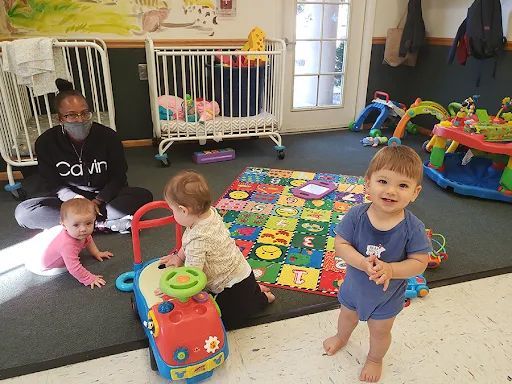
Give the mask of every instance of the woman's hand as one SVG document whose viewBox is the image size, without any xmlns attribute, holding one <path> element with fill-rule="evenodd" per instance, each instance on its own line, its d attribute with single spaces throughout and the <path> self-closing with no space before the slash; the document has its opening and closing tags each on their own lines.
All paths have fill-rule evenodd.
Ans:
<svg viewBox="0 0 512 384">
<path fill-rule="evenodd" d="M 95 207 L 96 214 L 100 216 L 103 216 L 101 212 L 100 211 L 100 207 L 103 203 L 103 202 L 95 198 L 91 200 L 94 203 Z"/>
</svg>

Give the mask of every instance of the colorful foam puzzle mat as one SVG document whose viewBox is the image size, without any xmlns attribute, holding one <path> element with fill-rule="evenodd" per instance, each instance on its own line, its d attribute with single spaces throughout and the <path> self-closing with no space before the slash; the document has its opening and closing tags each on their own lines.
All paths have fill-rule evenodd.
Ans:
<svg viewBox="0 0 512 384">
<path fill-rule="evenodd" d="M 345 275 L 346 265 L 341 259 L 335 256 L 334 245 L 334 229 L 344 215 L 353 205 L 368 202 L 364 193 L 364 177 L 325 173 L 318 173 L 267 168 L 247 167 L 228 188 L 218 201 L 216 206 L 232 236 L 251 266 L 258 281 L 264 284 L 330 296 L 336 295 Z M 308 182 L 310 180 L 322 180 L 336 183 L 336 190 L 317 200 L 306 200 L 294 196 L 291 190 Z"/>
</svg>

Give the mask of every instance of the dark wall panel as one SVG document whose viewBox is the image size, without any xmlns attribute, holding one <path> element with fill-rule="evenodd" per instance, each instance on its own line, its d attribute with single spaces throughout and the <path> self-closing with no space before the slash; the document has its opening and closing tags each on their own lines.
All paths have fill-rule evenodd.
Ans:
<svg viewBox="0 0 512 384">
<path fill-rule="evenodd" d="M 113 91 L 116 114 L 116 123 L 118 132 L 123 140 L 152 138 L 152 126 L 150 108 L 148 81 L 139 80 L 138 69 L 138 64 L 142 63 L 146 63 L 145 51 L 141 48 L 129 49 L 120 49 L 109 49 L 109 56 Z"/>
<path fill-rule="evenodd" d="M 424 100 L 429 100 L 437 102 L 445 107 L 452 101 L 462 102 L 466 98 L 475 94 L 479 94 L 480 98 L 477 103 L 477 107 L 487 109 L 490 114 L 494 114 L 499 110 L 502 98 L 512 95 L 512 71 L 512 54 L 507 52 L 498 61 L 496 71 L 496 78 L 492 78 L 494 63 L 493 59 L 482 62 L 470 58 L 465 67 L 455 63 L 450 65 L 446 61 L 449 47 L 443 46 L 425 46 L 421 50 L 416 67 L 391 67 L 382 63 L 384 51 L 384 45 L 373 45 L 367 95 L 367 103 L 372 100 L 374 91 L 382 90 L 390 94 L 391 99 L 404 103 L 408 106 L 418 97 Z M 476 79 L 481 66 L 481 83 L 479 88 L 476 87 Z"/>
</svg>

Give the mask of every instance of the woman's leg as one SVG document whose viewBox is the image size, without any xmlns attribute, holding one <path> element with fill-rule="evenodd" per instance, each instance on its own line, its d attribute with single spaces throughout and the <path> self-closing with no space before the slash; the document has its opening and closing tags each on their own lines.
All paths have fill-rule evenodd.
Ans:
<svg viewBox="0 0 512 384">
<path fill-rule="evenodd" d="M 15 217 L 19 225 L 22 227 L 30 229 L 47 229 L 57 225 L 60 223 L 60 207 L 62 203 L 57 197 L 40 197 L 26 200 L 20 203 L 15 210 Z"/>
<path fill-rule="evenodd" d="M 106 204 L 106 220 L 114 220 L 122 218 L 129 215 L 133 215 L 140 207 L 154 200 L 151 191 L 138 187 L 124 187 L 115 198 Z"/>
</svg>

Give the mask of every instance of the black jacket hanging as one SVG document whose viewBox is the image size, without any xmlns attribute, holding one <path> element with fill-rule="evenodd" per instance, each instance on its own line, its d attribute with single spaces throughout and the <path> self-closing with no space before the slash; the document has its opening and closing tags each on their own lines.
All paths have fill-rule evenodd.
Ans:
<svg viewBox="0 0 512 384">
<path fill-rule="evenodd" d="M 425 39 L 425 25 L 422 16 L 421 0 L 409 0 L 407 16 L 400 45 L 399 56 L 401 57 L 405 57 L 408 51 L 412 53 L 417 52 L 422 45 Z"/>
</svg>

